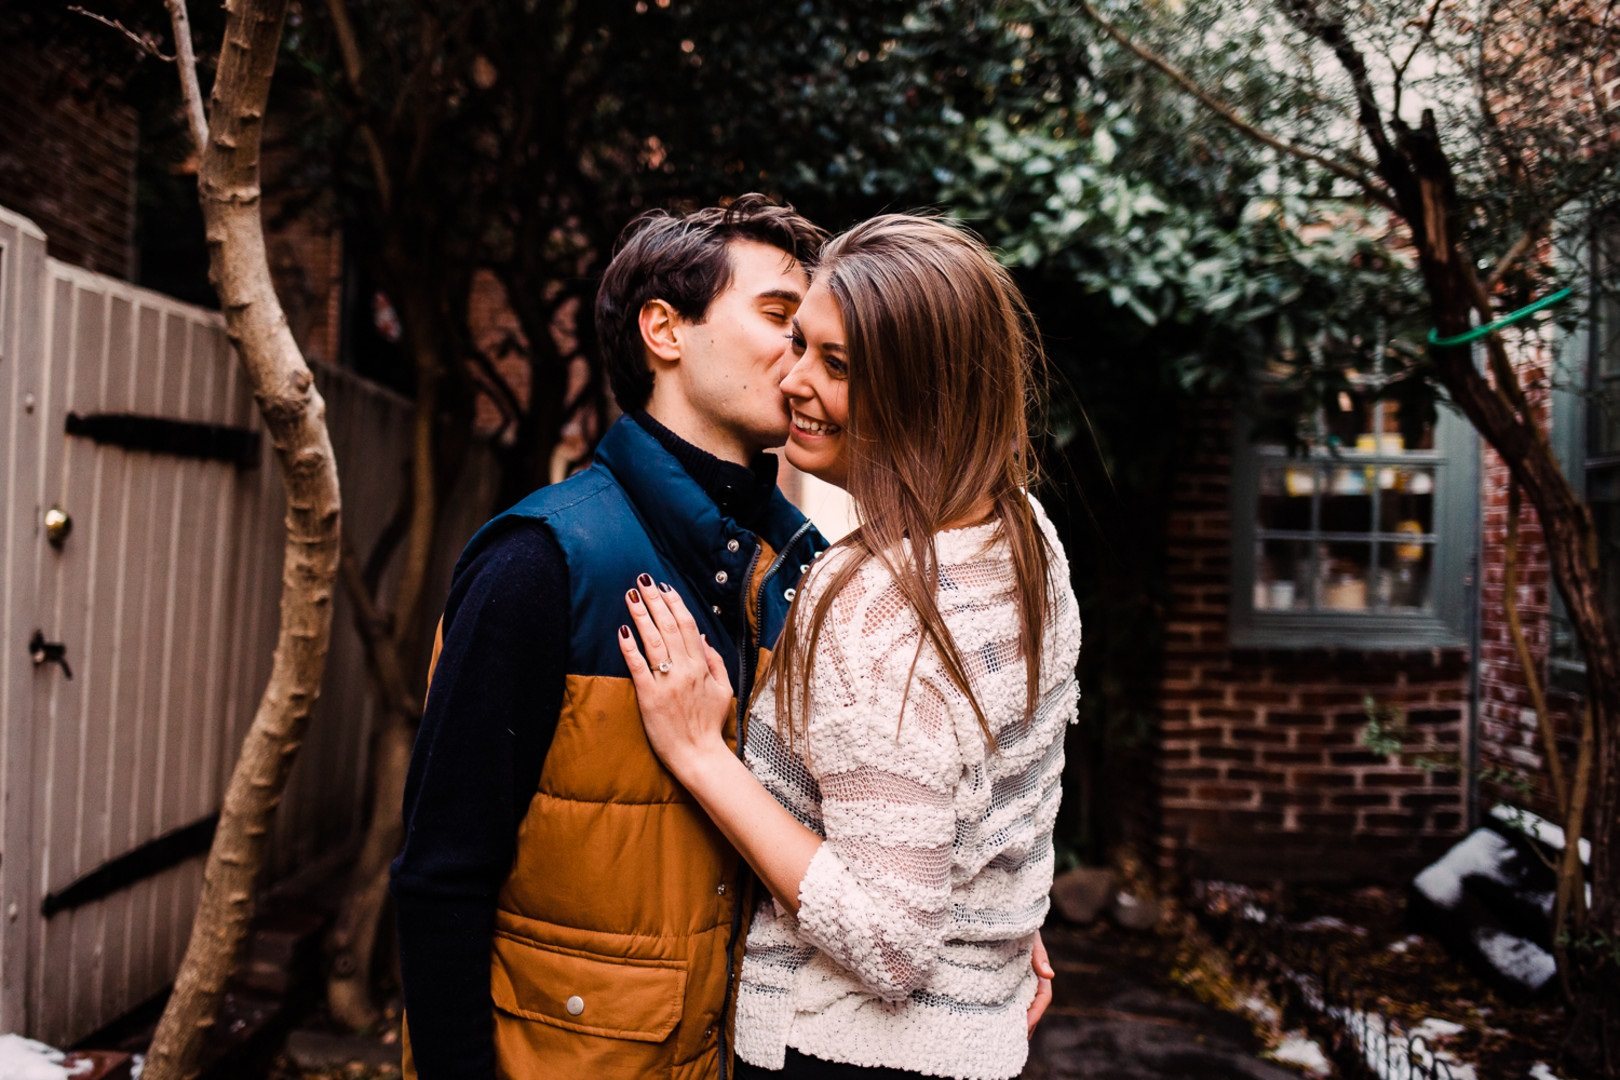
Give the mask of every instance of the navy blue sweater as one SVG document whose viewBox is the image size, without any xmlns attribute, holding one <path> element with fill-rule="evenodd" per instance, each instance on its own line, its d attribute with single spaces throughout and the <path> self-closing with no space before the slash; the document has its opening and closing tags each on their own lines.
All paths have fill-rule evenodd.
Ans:
<svg viewBox="0 0 1620 1080">
<path fill-rule="evenodd" d="M 544 526 L 520 519 L 497 531 L 452 581 L 444 612 L 444 641 L 411 759 L 404 799 L 405 843 L 392 868 L 405 1004 L 416 1068 L 421 1080 L 492 1080 L 495 1074 L 489 973 L 496 899 L 514 858 L 517 830 L 535 791 L 561 706 L 570 636 L 568 575 L 562 552 Z M 746 527 L 775 487 L 776 458 L 762 454 L 750 468 L 726 461 L 684 441 L 642 412 L 634 419 L 664 445 L 723 511 Z"/>
</svg>

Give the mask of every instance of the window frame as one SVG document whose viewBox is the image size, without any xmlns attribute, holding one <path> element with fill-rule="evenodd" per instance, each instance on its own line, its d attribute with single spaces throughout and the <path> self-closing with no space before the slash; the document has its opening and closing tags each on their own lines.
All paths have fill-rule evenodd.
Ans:
<svg viewBox="0 0 1620 1080">
<path fill-rule="evenodd" d="M 1307 455 L 1289 455 L 1282 446 L 1252 442 L 1253 421 L 1245 419 L 1237 425 L 1233 456 L 1231 594 L 1228 637 L 1232 646 L 1289 649 L 1345 647 L 1376 651 L 1404 651 L 1443 647 L 1464 647 L 1469 645 L 1479 527 L 1479 440 L 1470 423 L 1443 400 L 1437 410 L 1433 449 L 1388 453 L 1343 448 L 1314 449 Z M 1424 611 L 1267 611 L 1254 606 L 1260 479 L 1263 468 L 1283 461 L 1316 466 L 1433 467 L 1435 476 L 1432 531 L 1434 552 L 1430 569 L 1431 605 Z M 1368 531 L 1368 541 L 1397 542 L 1397 535 Z"/>
<path fill-rule="evenodd" d="M 1620 299 L 1612 297 L 1594 304 L 1593 309 L 1571 332 L 1561 333 L 1555 370 L 1575 377 L 1553 380 L 1550 405 L 1550 440 L 1573 492 L 1585 503 L 1589 498 L 1591 474 L 1602 469 L 1620 470 L 1620 451 L 1599 448 L 1598 418 L 1589 404 L 1593 397 L 1603 392 L 1599 384 L 1607 380 L 1620 382 L 1615 375 L 1605 374 L 1602 353 L 1607 321 L 1614 321 L 1620 334 Z M 1586 693 L 1586 663 L 1574 638 L 1566 604 L 1559 589 L 1549 580 L 1549 608 L 1550 640 L 1546 655 L 1546 683 L 1553 689 L 1579 695 Z M 1602 279 L 1600 231 L 1606 227 L 1613 231 L 1615 249 L 1620 253 L 1620 219 L 1594 221 L 1587 243 L 1583 269 L 1596 289 Z M 1570 635 L 1569 651 L 1561 653 L 1556 644 L 1559 631 Z"/>
</svg>

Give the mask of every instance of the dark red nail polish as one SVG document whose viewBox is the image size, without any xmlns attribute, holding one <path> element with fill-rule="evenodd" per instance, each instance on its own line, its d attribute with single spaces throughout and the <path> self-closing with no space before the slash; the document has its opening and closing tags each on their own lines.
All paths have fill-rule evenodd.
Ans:
<svg viewBox="0 0 1620 1080">
<path fill-rule="evenodd" d="M 671 587 L 666 583 L 659 583 L 658 588 L 665 593 L 672 593 L 673 591 Z"/>
<path fill-rule="evenodd" d="M 628 639 L 631 637 L 629 627 L 625 625 L 621 625 L 619 629 L 619 634 L 621 638 Z"/>
<path fill-rule="evenodd" d="M 652 587 L 654 583 L 650 576 L 644 573 L 638 577 L 638 584 L 644 588 L 648 588 Z"/>
<path fill-rule="evenodd" d="M 633 588 L 627 592 L 627 596 L 631 603 L 636 604 L 641 604 L 641 598 L 638 590 Z"/>
</svg>

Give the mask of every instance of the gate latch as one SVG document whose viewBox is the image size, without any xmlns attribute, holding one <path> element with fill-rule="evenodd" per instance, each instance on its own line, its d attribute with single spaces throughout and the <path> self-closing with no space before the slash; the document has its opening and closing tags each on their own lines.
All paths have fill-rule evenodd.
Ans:
<svg viewBox="0 0 1620 1080">
<path fill-rule="evenodd" d="M 64 643 L 46 641 L 41 630 L 36 630 L 29 643 L 29 649 L 32 661 L 36 667 L 49 663 L 55 663 L 60 665 L 67 679 L 72 679 L 71 669 L 65 657 L 66 647 Z"/>
</svg>

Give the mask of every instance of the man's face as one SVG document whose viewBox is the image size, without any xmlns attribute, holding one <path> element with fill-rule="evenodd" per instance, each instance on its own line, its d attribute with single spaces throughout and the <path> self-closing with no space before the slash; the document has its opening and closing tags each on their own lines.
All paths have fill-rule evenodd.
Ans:
<svg viewBox="0 0 1620 1080">
<path fill-rule="evenodd" d="M 791 355 L 786 348 L 792 320 L 807 289 L 808 276 L 797 261 L 779 248 L 755 241 L 733 241 L 729 246 L 733 274 L 730 283 L 712 302 L 703 323 L 683 325 L 681 360 L 673 374 L 693 413 L 717 442 L 708 448 L 718 452 L 723 446 L 735 447 L 748 456 L 783 443 L 787 437 L 789 415 L 779 382 Z"/>
</svg>

